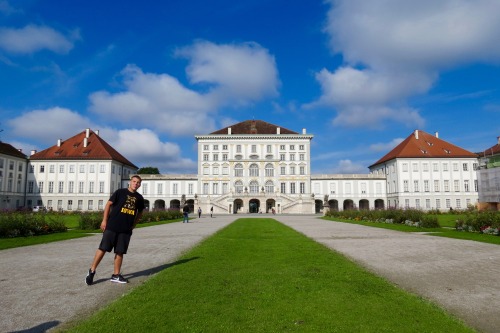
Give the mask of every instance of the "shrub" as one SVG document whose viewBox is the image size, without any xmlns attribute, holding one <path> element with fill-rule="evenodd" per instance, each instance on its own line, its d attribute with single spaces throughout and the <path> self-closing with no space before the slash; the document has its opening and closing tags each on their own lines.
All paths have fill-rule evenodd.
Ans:
<svg viewBox="0 0 500 333">
<path fill-rule="evenodd" d="M 17 211 L 5 212 L 0 215 L 0 238 L 33 236 L 68 231 L 62 219 L 57 215 L 49 213 L 45 214 L 28 212 Z"/>
<path fill-rule="evenodd" d="M 99 229 L 103 218 L 103 213 L 101 212 L 83 212 L 80 214 L 79 229 L 84 230 L 94 230 Z"/>
<path fill-rule="evenodd" d="M 391 208 L 386 210 L 358 210 L 336 211 L 328 211 L 324 216 L 352 220 L 360 220 L 372 222 L 403 224 L 411 226 L 426 228 L 439 228 L 440 226 L 437 217 L 432 214 L 425 213 L 424 211 L 416 209 L 397 209 Z"/>
</svg>

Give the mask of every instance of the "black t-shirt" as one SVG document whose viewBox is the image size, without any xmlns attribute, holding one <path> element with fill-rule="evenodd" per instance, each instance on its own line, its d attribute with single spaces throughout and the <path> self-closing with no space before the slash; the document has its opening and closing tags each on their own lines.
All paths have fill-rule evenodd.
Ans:
<svg viewBox="0 0 500 333">
<path fill-rule="evenodd" d="M 116 190 L 109 199 L 113 203 L 111 207 L 111 211 L 108 218 L 106 229 L 117 232 L 131 233 L 133 224 L 136 218 L 138 213 L 142 212 L 145 206 L 143 196 L 136 192 L 131 192 L 126 188 Z"/>
</svg>

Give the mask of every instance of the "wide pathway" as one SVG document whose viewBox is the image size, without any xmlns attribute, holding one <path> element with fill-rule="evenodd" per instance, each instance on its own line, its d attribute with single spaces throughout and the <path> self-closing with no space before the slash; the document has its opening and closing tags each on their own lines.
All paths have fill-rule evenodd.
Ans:
<svg viewBox="0 0 500 333">
<path fill-rule="evenodd" d="M 53 243 L 0 251 L 0 310 L 0 332 L 44 332 L 55 327 L 59 328 L 69 321 L 88 315 L 142 283 L 148 276 L 173 265 L 185 263 L 176 259 L 195 245 L 241 216 L 226 215 L 213 218 L 203 217 L 187 224 L 174 223 L 135 230 L 129 250 L 124 260 L 123 273 L 131 282 L 126 285 L 110 283 L 113 255 L 107 254 L 98 268 L 94 286 L 85 286 L 84 279 L 101 235 Z M 498 332 L 500 327 L 500 267 L 497 262 L 500 257 L 500 246 L 410 233 L 405 233 L 344 223 L 335 223 L 322 220 L 315 216 L 298 216 L 274 215 L 276 219 L 309 237 L 342 254 L 380 276 L 409 291 L 431 300 L 482 332 Z M 252 215 L 252 217 L 269 217 L 266 215 Z"/>
</svg>

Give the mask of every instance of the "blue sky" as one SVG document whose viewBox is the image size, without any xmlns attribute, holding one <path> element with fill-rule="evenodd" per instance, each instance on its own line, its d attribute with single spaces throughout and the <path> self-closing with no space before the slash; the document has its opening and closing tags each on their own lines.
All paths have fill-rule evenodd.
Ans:
<svg viewBox="0 0 500 333">
<path fill-rule="evenodd" d="M 368 173 L 368 167 L 417 129 L 431 133 L 438 132 L 440 138 L 473 152 L 483 151 L 496 144 L 500 131 L 500 9 L 500 0 L 414 0 L 265 1 L 258 0 L 172 1 L 86 0 L 59 1 L 51 0 L 0 0 L 0 130 L 0 139 L 27 153 L 32 149 L 43 150 L 87 128 L 100 131 L 102 137 L 139 167 L 156 166 L 163 173 L 197 173 L 196 134 L 206 134 L 231 124 L 250 119 L 259 119 L 299 132 L 304 128 L 314 136 L 311 149 L 312 172 L 316 174 L 349 173 Z"/>
</svg>

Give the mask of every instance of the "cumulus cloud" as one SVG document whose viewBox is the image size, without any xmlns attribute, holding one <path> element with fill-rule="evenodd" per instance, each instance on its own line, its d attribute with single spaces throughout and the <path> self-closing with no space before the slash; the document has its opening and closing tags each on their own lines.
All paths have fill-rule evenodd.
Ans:
<svg viewBox="0 0 500 333">
<path fill-rule="evenodd" d="M 2 13 L 6 15 L 9 15 L 20 12 L 21 11 L 11 6 L 8 1 L 4 0 L 0 0 L 0 13 Z"/>
<path fill-rule="evenodd" d="M 333 168 L 333 173 L 338 174 L 362 174 L 367 173 L 367 169 L 366 166 L 360 164 L 354 163 L 350 160 L 340 160 L 337 165 Z"/>
<path fill-rule="evenodd" d="M 372 151 L 377 152 L 387 152 L 393 149 L 405 139 L 403 138 L 396 138 L 386 143 L 377 143 L 370 145 L 369 149 Z"/>
<path fill-rule="evenodd" d="M 42 150 L 54 145 L 58 139 L 67 139 L 88 128 L 99 131 L 99 135 L 114 148 L 133 163 L 139 166 L 156 166 L 164 173 L 177 173 L 189 171 L 196 172 L 196 162 L 182 157 L 181 151 L 177 143 L 163 142 L 156 133 L 148 129 L 129 129 L 119 130 L 114 128 L 98 126 L 89 119 L 75 112 L 64 108 L 56 107 L 44 110 L 35 110 L 27 112 L 16 118 L 12 119 L 7 122 L 9 132 L 16 133 L 23 133 L 23 141 L 12 141 L 13 146 L 22 150 L 26 155 L 31 150 Z"/>
<path fill-rule="evenodd" d="M 12 53 L 19 54 L 30 54 L 45 49 L 52 51 L 56 53 L 64 54 L 68 52 L 73 48 L 73 44 L 75 40 L 79 39 L 79 35 L 78 31 L 72 32 L 70 36 L 66 36 L 59 32 L 47 26 L 28 25 L 23 28 L 18 29 L 12 28 L 0 28 L 0 48 Z"/>
<path fill-rule="evenodd" d="M 276 94 L 279 83 L 274 58 L 263 48 L 255 44 L 229 45 L 218 45 L 207 42 L 198 42 L 193 45 L 177 50 L 176 55 L 188 58 L 187 76 L 192 87 L 186 87 L 176 78 L 168 74 L 145 73 L 137 65 L 128 65 L 122 72 L 124 90 L 117 93 L 111 93 L 107 91 L 99 91 L 90 95 L 90 111 L 105 119 L 110 119 L 129 125 L 141 125 L 165 133 L 178 136 L 190 136 L 194 134 L 210 132 L 216 128 L 213 118 L 219 107 L 238 106 L 254 102 Z"/>
<path fill-rule="evenodd" d="M 500 9 L 500 2 L 493 0 L 481 0 L 472 2 L 465 0 L 444 0 L 439 2 L 428 0 L 413 2 L 393 0 L 377 0 L 368 2 L 361 0 L 332 0 L 325 31 L 330 37 L 330 45 L 333 52 L 342 54 L 345 64 L 340 68 L 334 71 L 323 69 L 315 75 L 322 89 L 322 96 L 306 107 L 326 106 L 335 108 L 338 114 L 333 123 L 354 126 L 374 125 L 373 120 L 379 125 L 388 120 L 396 120 L 411 126 L 422 126 L 423 120 L 417 110 L 407 106 L 406 102 L 409 97 L 427 92 L 436 81 L 441 71 L 472 62 L 498 63 L 500 59 L 500 46 L 497 42 L 499 37 L 500 21 L 495 18 Z M 367 115 L 370 119 L 370 124 L 365 120 Z"/>
</svg>

